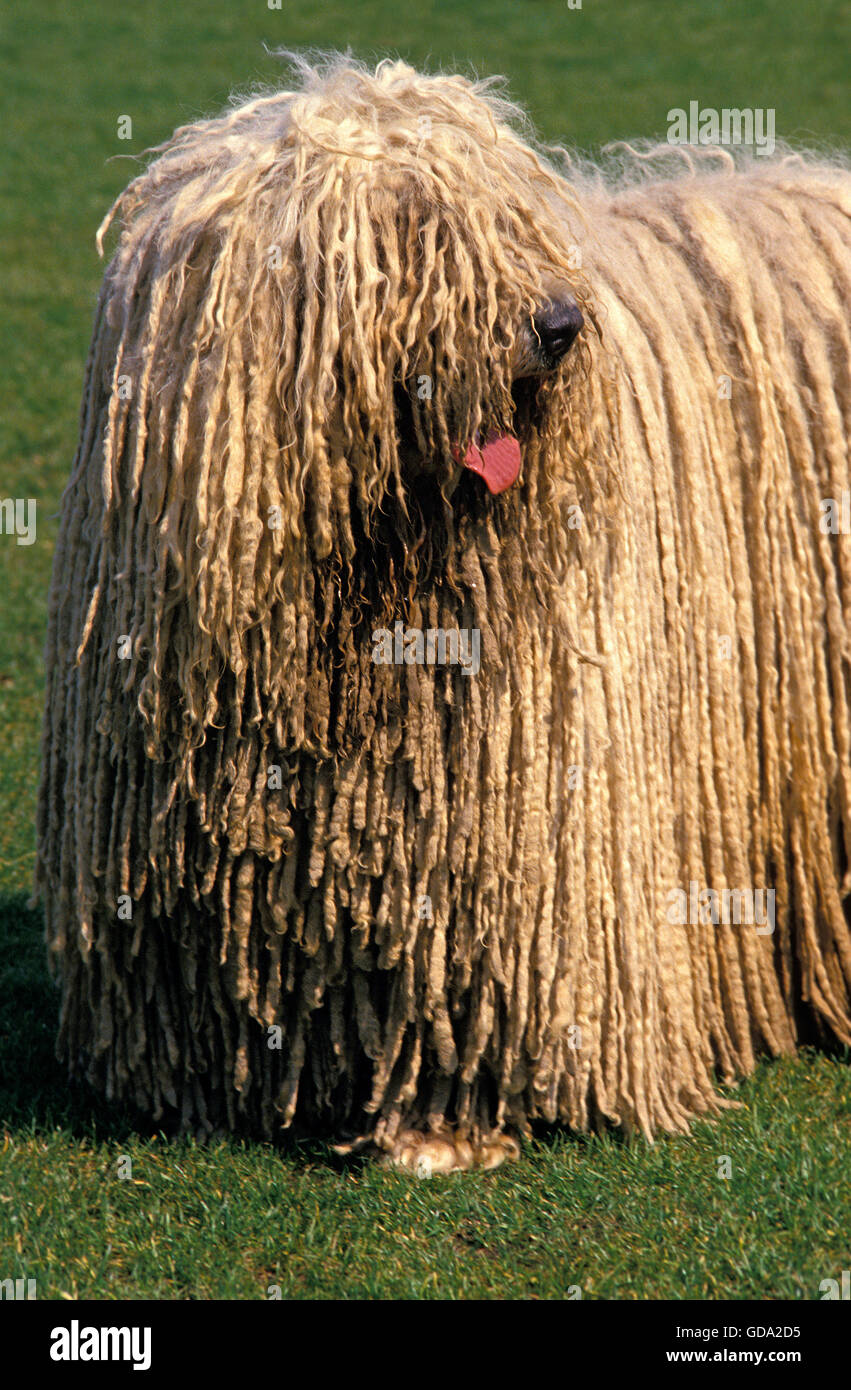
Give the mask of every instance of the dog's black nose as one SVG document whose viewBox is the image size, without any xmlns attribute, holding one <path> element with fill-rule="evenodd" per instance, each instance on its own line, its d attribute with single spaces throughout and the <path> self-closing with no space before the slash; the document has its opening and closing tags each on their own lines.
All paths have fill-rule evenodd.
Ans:
<svg viewBox="0 0 851 1390">
<path fill-rule="evenodd" d="M 534 326 L 544 352 L 548 358 L 555 362 L 561 359 L 573 343 L 584 323 L 583 315 L 575 303 L 568 301 L 557 301 L 539 310 L 534 317 Z"/>
</svg>

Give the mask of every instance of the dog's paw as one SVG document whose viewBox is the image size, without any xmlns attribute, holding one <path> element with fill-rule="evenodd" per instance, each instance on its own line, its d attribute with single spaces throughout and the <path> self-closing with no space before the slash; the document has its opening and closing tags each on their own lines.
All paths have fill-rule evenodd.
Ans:
<svg viewBox="0 0 851 1390">
<path fill-rule="evenodd" d="M 405 1169 L 424 1179 L 438 1173 L 494 1169 L 506 1160 L 519 1158 L 520 1146 L 516 1139 L 506 1134 L 494 1133 L 476 1143 L 455 1135 L 450 1131 L 435 1133 L 410 1130 L 400 1133 L 381 1159 L 385 1165 Z"/>
</svg>

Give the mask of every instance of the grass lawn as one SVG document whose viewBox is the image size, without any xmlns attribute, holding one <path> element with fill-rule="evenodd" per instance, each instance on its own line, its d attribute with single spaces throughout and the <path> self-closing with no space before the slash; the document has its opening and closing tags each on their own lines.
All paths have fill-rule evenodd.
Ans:
<svg viewBox="0 0 851 1390">
<path fill-rule="evenodd" d="M 277 1153 L 266 1146 L 174 1144 L 134 1129 L 131 1118 L 64 1082 L 51 1057 L 57 1005 L 44 968 L 41 917 L 26 906 L 32 868 L 46 596 L 59 500 L 75 448 L 79 397 L 100 265 L 93 245 L 96 226 L 145 147 L 162 141 L 178 123 L 220 109 L 232 88 L 273 81 L 280 65 L 267 50 L 280 45 L 350 47 L 363 57 L 393 52 L 417 62 L 504 72 L 546 137 L 592 149 L 612 139 L 664 134 L 672 106 L 773 107 L 779 139 L 851 146 L 847 45 L 851 8 L 846 0 L 790 7 L 787 0 L 588 0 L 576 11 L 563 0 L 429 0 L 407 8 L 386 0 L 269 7 L 264 0 L 188 0 L 119 7 L 113 0 L 6 0 L 0 22 L 0 496 L 38 499 L 38 535 L 30 547 L 0 534 L 0 1278 L 37 1278 L 39 1297 L 265 1298 L 275 1284 L 285 1297 L 564 1297 L 576 1285 L 586 1298 L 819 1298 L 819 1282 L 851 1267 L 851 1092 L 847 1059 L 804 1054 L 762 1067 L 737 1093 L 742 1105 L 684 1138 L 628 1143 L 609 1137 L 544 1136 L 526 1147 L 521 1162 L 490 1175 L 416 1181 L 369 1166 L 340 1167 L 318 1146 Z M 132 117 L 132 141 L 117 139 L 119 117 Z M 726 1154 L 733 1176 L 717 1176 Z"/>
</svg>

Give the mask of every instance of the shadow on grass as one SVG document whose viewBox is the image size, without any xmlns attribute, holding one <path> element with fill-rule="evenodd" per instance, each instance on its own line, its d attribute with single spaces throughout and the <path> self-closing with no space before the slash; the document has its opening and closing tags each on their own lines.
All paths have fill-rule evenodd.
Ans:
<svg viewBox="0 0 851 1390">
<path fill-rule="evenodd" d="M 42 911 L 29 907 L 27 894 L 0 894 L 0 1127 L 10 1132 L 29 1134 L 60 1129 L 76 1139 L 97 1143 L 161 1134 L 166 1140 L 177 1137 L 125 1103 L 107 1101 L 86 1082 L 68 1079 L 64 1065 L 55 1058 L 54 1048 L 59 1016 L 59 993 L 48 973 Z M 335 1169 L 363 1167 L 365 1160 L 357 1157 L 342 1158 L 320 1140 L 283 1136 L 273 1147 L 288 1157 L 312 1166 L 318 1162 Z M 251 1142 L 234 1136 L 236 1144 Z"/>
<path fill-rule="evenodd" d="M 64 1067 L 53 1054 L 59 1014 L 59 994 L 48 974 L 42 910 L 29 908 L 26 894 L 1 894 L 0 899 L 0 1123 L 8 1130 L 28 1132 L 61 1128 L 75 1137 L 95 1141 L 118 1140 L 150 1129 L 133 1117 L 127 1107 L 107 1103 L 84 1083 L 69 1083 Z"/>
</svg>

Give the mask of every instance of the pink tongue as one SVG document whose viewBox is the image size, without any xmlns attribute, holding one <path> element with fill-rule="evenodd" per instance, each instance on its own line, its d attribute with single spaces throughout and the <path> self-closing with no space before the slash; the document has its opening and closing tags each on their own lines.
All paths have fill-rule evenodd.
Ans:
<svg viewBox="0 0 851 1390">
<path fill-rule="evenodd" d="M 482 476 L 491 494 L 499 494 L 514 484 L 518 476 L 522 461 L 520 447 L 516 438 L 509 434 L 500 434 L 490 431 L 482 445 L 477 438 L 470 443 L 462 460 L 460 446 L 453 446 L 453 453 L 458 461 Z"/>
</svg>

